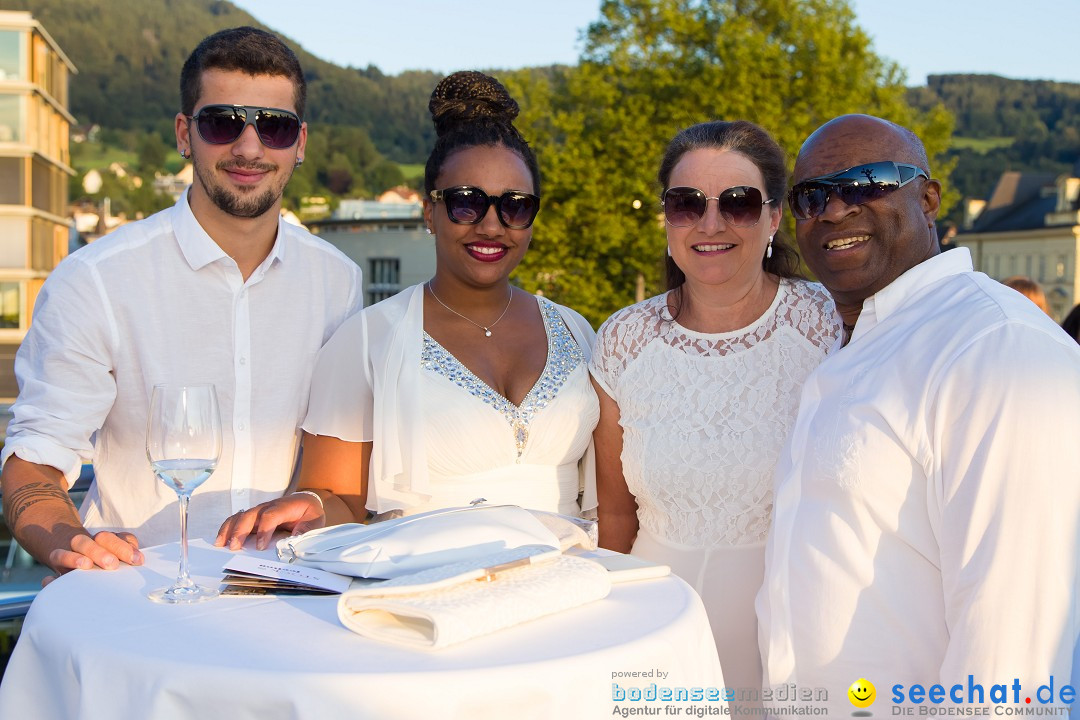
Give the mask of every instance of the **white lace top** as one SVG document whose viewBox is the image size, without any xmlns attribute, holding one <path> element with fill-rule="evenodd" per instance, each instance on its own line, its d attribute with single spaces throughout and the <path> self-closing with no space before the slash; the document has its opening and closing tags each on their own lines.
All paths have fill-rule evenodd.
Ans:
<svg viewBox="0 0 1080 720">
<path fill-rule="evenodd" d="M 589 369 L 619 408 L 623 435 L 622 464 L 628 488 L 637 498 L 640 527 L 661 538 L 692 547 L 753 544 L 765 541 L 771 517 L 773 470 L 796 414 L 802 383 L 834 344 L 842 327 L 833 302 L 822 285 L 798 280 L 781 280 L 774 302 L 756 322 L 741 330 L 711 334 L 692 331 L 668 319 L 665 293 L 619 311 L 602 325 Z"/>
</svg>

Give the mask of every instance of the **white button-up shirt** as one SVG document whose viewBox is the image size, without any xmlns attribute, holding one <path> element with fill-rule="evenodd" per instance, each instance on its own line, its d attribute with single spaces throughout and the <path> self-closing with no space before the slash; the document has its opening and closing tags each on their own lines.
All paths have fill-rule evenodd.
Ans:
<svg viewBox="0 0 1080 720">
<path fill-rule="evenodd" d="M 190 210 L 185 194 L 174 207 L 119 229 L 66 258 L 46 281 L 37 301 L 32 325 L 16 357 L 15 370 L 21 388 L 1 460 L 11 456 L 60 469 L 72 483 L 84 461 L 94 461 L 96 481 L 79 512 L 89 530 L 130 529 L 145 546 L 179 539 L 179 516 L 176 493 L 153 476 L 144 449 L 151 388 L 157 383 L 215 384 L 223 423 L 223 453 L 215 472 L 191 497 L 189 531 L 192 537 L 212 537 L 228 514 L 282 495 L 292 479 L 315 354 L 343 320 L 361 307 L 361 271 L 351 260 L 327 243 L 294 226 L 279 220 L 277 239 L 267 259 L 244 281 L 237 265 L 205 232 Z"/>
<path fill-rule="evenodd" d="M 796 425 L 778 465 L 774 523 L 768 546 L 766 581 L 758 597 L 759 631 L 767 684 L 825 689 L 835 710 L 845 715 L 853 711 L 846 689 L 861 677 L 876 685 L 879 703 L 874 715 L 885 714 L 895 686 L 966 684 L 969 674 L 986 687 L 1019 679 L 1029 697 L 1054 674 L 1056 689 L 1068 681 L 1072 650 L 1077 638 L 1078 567 L 1080 546 L 1080 348 L 1027 299 L 972 269 L 969 251 L 958 248 L 921 263 L 865 302 L 849 345 L 829 356 L 805 381 Z"/>
</svg>

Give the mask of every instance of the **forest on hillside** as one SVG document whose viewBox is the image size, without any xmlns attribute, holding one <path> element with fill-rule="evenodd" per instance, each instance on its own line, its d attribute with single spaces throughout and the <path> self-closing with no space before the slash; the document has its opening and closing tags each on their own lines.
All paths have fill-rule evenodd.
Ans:
<svg viewBox="0 0 1080 720">
<path fill-rule="evenodd" d="M 1080 158 L 1080 84 L 1032 80 L 1018 80 L 989 75 L 954 74 L 930 76 L 926 87 L 909 88 L 908 99 L 914 106 L 926 109 L 940 103 L 954 116 L 953 141 L 946 155 L 957 160 L 949 181 L 966 197 L 984 198 L 988 196 L 1003 171 L 1010 170 L 1059 173 L 1080 171 L 1076 166 Z"/>
<path fill-rule="evenodd" d="M 522 285 L 581 309 L 591 320 L 633 299 L 636 287 L 653 293 L 661 280 L 655 255 L 663 242 L 653 214 L 632 210 L 655 201 L 655 168 L 665 142 L 680 127 L 713 118 L 751 118 L 772 132 L 792 159 L 804 137 L 822 122 L 844 112 L 871 112 L 914 128 L 925 140 L 935 174 L 945 182 L 947 219 L 958 220 L 962 197 L 987 197 L 1004 170 L 1069 172 L 1080 158 L 1080 84 L 1022 80 L 983 75 L 932 75 L 925 87 L 904 87 L 902 69 L 877 55 L 846 0 L 808 0 L 792 5 L 762 0 L 603 0 L 597 20 L 589 28 L 579 64 L 496 72 L 522 104 L 520 127 L 536 148 L 544 174 L 544 208 L 537 225 L 535 244 L 516 275 Z M 93 125 L 99 129 L 73 148 L 72 200 L 82 195 L 81 174 L 118 163 L 128 169 L 128 180 L 109 175 L 92 201 L 109 195 L 115 209 L 146 214 L 170 202 L 151 190 L 153 173 L 178 169 L 172 120 L 178 108 L 180 66 L 197 42 L 217 29 L 260 22 L 225 0 L 0 0 L 0 9 L 30 9 L 80 70 L 71 83 L 71 109 L 82 131 Z M 309 144 L 306 159 L 286 189 L 286 206 L 296 210 L 304 196 L 369 197 L 404 181 L 414 182 L 434 139 L 427 111 L 428 96 L 440 77 L 432 71 L 385 75 L 377 67 L 342 67 L 323 61 L 288 38 L 288 28 L 277 30 L 299 55 L 308 81 Z"/>
</svg>

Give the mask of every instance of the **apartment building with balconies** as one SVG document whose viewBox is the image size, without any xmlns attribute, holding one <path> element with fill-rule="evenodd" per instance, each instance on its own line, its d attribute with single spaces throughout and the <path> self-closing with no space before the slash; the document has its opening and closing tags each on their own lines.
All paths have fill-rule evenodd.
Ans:
<svg viewBox="0 0 1080 720">
<path fill-rule="evenodd" d="M 0 11 L 0 402 L 10 401 L 18 394 L 13 372 L 13 356 L 29 325 L 34 302 L 46 277 L 67 254 L 72 224 L 68 211 L 68 178 L 74 174 L 69 155 L 69 128 L 75 121 L 68 109 L 68 84 L 77 69 L 41 24 L 27 11 Z"/>
</svg>

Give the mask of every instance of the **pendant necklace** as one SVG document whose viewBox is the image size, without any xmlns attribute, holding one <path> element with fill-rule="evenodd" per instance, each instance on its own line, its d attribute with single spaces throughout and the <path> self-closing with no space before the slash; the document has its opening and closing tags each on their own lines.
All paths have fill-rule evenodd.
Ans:
<svg viewBox="0 0 1080 720">
<path fill-rule="evenodd" d="M 504 309 L 498 318 L 487 327 L 476 322 L 450 307 L 437 296 L 432 287 L 430 280 L 424 284 L 426 288 L 438 303 L 447 310 L 477 327 L 481 329 L 484 333 L 485 337 L 491 337 L 492 333 L 491 329 L 506 315 L 512 301 L 514 295 L 512 286 L 510 290 L 510 296 Z"/>
</svg>

